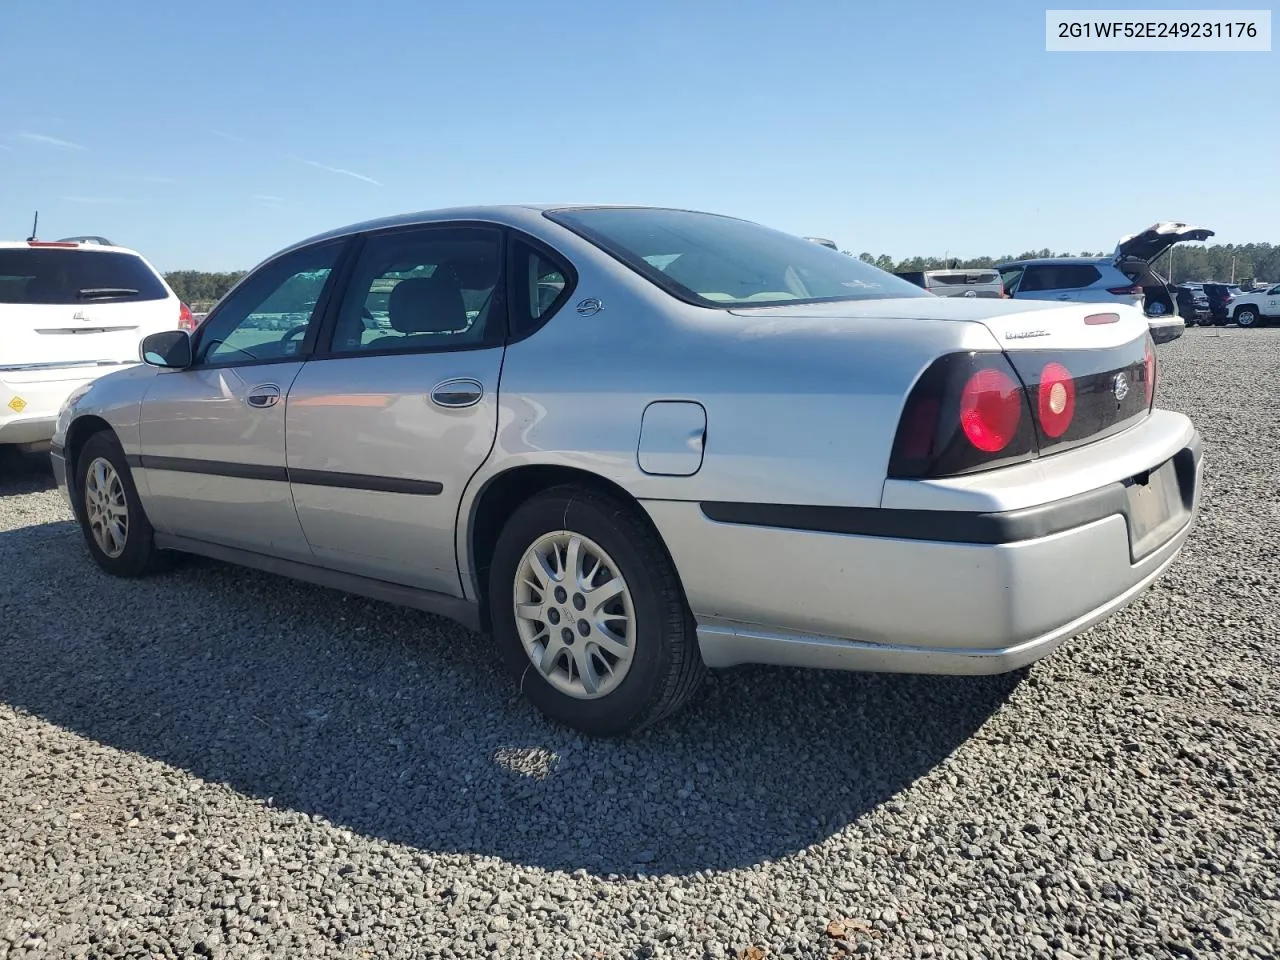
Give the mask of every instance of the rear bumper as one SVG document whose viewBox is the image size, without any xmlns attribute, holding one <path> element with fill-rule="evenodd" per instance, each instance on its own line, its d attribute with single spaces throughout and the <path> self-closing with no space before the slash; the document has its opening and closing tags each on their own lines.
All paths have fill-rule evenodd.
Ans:
<svg viewBox="0 0 1280 960">
<path fill-rule="evenodd" d="M 876 535 L 713 520 L 698 503 L 646 501 L 645 505 L 672 553 L 695 617 L 703 659 L 712 667 L 757 663 L 851 670 L 953 674 L 999 673 L 1034 662 L 1135 599 L 1166 569 L 1179 552 L 1197 514 L 1202 460 L 1198 435 L 1177 453 L 1183 510 L 1146 541 L 1131 545 L 1123 488 L 1117 500 L 1113 484 L 1033 509 L 965 516 L 938 511 L 938 539 L 910 529 L 915 517 L 899 532 Z M 885 510 L 885 514 L 926 514 L 930 511 Z"/>
<path fill-rule="evenodd" d="M 60 366 L 50 364 L 0 368 L 0 444 L 44 444 L 53 437 L 56 420 L 65 401 L 79 387 L 123 366 L 119 364 Z"/>
<path fill-rule="evenodd" d="M 1153 341 L 1158 344 L 1176 339 L 1184 334 L 1186 323 L 1181 316 L 1174 314 L 1158 318 L 1148 317 L 1148 325 Z"/>
</svg>

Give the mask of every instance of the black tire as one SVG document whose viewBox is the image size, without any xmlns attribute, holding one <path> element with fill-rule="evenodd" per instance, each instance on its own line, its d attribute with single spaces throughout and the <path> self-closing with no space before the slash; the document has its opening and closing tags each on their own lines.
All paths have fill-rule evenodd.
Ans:
<svg viewBox="0 0 1280 960">
<path fill-rule="evenodd" d="M 489 575 L 488 600 L 495 645 L 526 697 L 549 718 L 592 736 L 617 736 L 637 731 L 674 713 L 689 699 L 707 674 L 696 641 L 696 627 L 674 566 L 661 541 L 630 504 L 584 486 L 568 485 L 548 489 L 525 502 L 510 516 L 497 541 Z M 518 568 L 527 550 L 543 535 L 563 530 L 591 539 L 610 556 L 630 591 L 635 623 L 631 666 L 614 690 L 595 699 L 578 699 L 555 688 L 534 666 L 518 632 L 513 600 Z"/>
<path fill-rule="evenodd" d="M 90 552 L 96 563 L 109 574 L 120 577 L 135 578 L 159 571 L 168 565 L 169 556 L 155 547 L 154 531 L 141 505 L 133 478 L 118 440 L 110 431 L 102 431 L 91 436 L 85 443 L 76 459 L 73 492 L 75 512 Z M 116 556 L 110 556 L 95 538 L 89 517 L 86 496 L 88 488 L 88 472 L 98 459 L 106 460 L 114 470 L 119 480 L 127 513 L 127 525 L 123 550 Z"/>
<path fill-rule="evenodd" d="M 1236 309 L 1234 315 L 1234 319 L 1238 326 L 1242 328 L 1252 328 L 1260 326 L 1260 318 L 1257 309 L 1251 306 L 1243 306 Z"/>
</svg>

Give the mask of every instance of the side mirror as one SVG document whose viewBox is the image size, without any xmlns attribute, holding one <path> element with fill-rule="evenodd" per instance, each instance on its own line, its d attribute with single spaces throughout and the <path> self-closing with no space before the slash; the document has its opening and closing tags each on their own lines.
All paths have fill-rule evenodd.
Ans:
<svg viewBox="0 0 1280 960">
<path fill-rule="evenodd" d="M 185 330 L 168 330 L 149 335 L 142 340 L 140 346 L 140 357 L 143 362 L 157 367 L 173 369 L 184 369 L 192 364 L 192 346 L 190 334 Z"/>
</svg>

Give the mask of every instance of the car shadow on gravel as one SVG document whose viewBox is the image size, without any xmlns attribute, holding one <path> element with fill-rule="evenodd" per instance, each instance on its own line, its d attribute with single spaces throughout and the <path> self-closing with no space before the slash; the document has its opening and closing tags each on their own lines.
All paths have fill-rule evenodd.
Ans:
<svg viewBox="0 0 1280 960">
<path fill-rule="evenodd" d="M 109 579 L 89 561 L 75 524 L 65 521 L 0 533 L 0 565 L 23 572 L 0 583 L 0 700 L 107 746 L 144 755 L 261 800 L 271 808 L 317 816 L 362 834 L 430 853 L 479 854 L 546 869 L 585 870 L 592 874 L 681 873 L 748 866 L 801 852 L 877 809 L 952 753 L 1000 707 L 1016 686 L 1016 677 L 939 678 L 746 668 L 714 675 L 692 705 L 658 727 L 622 741 L 590 740 L 551 724 L 518 698 L 485 639 L 435 617 L 208 561 L 187 559 L 172 573 L 135 582 Z"/>
<path fill-rule="evenodd" d="M 15 450 L 5 447 L 0 447 L 0 498 L 52 489 L 56 486 L 48 454 L 19 454 Z"/>
</svg>

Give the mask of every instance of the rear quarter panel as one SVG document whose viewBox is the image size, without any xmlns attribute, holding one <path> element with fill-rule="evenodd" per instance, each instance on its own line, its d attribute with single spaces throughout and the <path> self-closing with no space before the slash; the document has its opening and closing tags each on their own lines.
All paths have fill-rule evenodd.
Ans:
<svg viewBox="0 0 1280 960">
<path fill-rule="evenodd" d="M 569 301 L 539 332 L 507 348 L 501 379 L 498 430 L 493 453 L 470 483 L 459 518 L 470 517 L 483 488 L 502 473 L 524 465 L 549 464 L 580 469 L 607 478 L 638 499 L 718 500 L 870 506 L 880 503 L 889 454 L 906 393 L 924 368 L 939 354 L 954 350 L 999 348 L 982 324 L 937 320 L 751 317 L 683 304 L 612 263 L 597 263 L 589 253 L 576 259 L 580 281 Z M 702 467 L 692 476 L 656 476 L 641 471 L 637 453 L 643 412 L 650 403 L 667 400 L 695 401 L 707 411 Z M 573 305 L 588 297 L 600 298 L 606 308 L 593 316 L 579 316 Z M 464 572 L 469 567 L 468 522 L 459 522 L 458 549 Z"/>
</svg>

